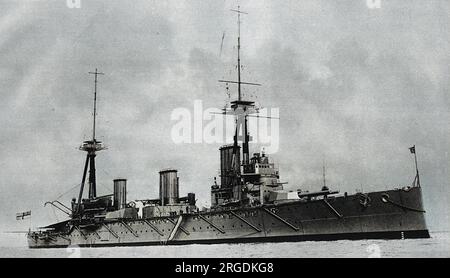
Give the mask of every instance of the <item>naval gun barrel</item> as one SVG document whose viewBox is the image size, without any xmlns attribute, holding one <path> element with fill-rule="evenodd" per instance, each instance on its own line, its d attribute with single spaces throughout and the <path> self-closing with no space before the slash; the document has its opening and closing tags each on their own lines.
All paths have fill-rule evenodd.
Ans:
<svg viewBox="0 0 450 278">
<path fill-rule="evenodd" d="M 339 193 L 339 191 L 321 190 L 323 191 L 314 192 L 298 193 L 298 197 L 301 198 L 308 198 L 321 196 L 334 195 Z"/>
</svg>

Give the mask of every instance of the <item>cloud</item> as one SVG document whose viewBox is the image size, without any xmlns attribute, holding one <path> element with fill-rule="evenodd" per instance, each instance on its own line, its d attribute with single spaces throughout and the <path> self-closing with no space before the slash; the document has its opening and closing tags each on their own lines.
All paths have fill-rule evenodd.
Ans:
<svg viewBox="0 0 450 278">
<path fill-rule="evenodd" d="M 96 1 L 83 3 L 82 9 L 68 9 L 63 2 L 37 1 L 32 3 L 5 1 L 0 8 L 0 82 L 2 93 L 0 105 L 0 169 L 2 200 L 0 221 L 4 226 L 15 228 L 14 215 L 18 210 L 32 208 L 36 223 L 44 225 L 54 218 L 51 211 L 42 207 L 43 202 L 58 196 L 80 182 L 84 156 L 76 147 L 91 134 L 93 78 L 88 73 L 97 67 L 106 74 L 100 78 L 98 101 L 98 136 L 110 147 L 97 157 L 99 190 L 106 193 L 112 188 L 112 179 L 121 176 L 129 178 L 130 198 L 157 197 L 158 170 L 172 166 L 179 169 L 182 194 L 195 191 L 199 200 L 206 204 L 209 200 L 209 189 L 219 166 L 218 145 L 174 145 L 170 138 L 171 112 L 180 106 L 192 110 L 194 99 L 203 100 L 204 108 L 223 106 L 228 99 L 226 86 L 218 83 L 219 79 L 236 79 L 236 17 L 229 10 L 236 3 L 225 1 Z M 417 145 L 428 218 L 433 228 L 440 228 L 448 210 L 449 146 L 449 69 L 448 1 L 408 1 L 388 1 L 380 9 L 368 10 L 364 1 L 248 1 L 241 1 L 242 9 L 250 13 L 243 18 L 242 33 L 243 80 L 263 83 L 261 88 L 245 87 L 244 94 L 263 106 L 280 108 L 280 151 L 273 157 L 280 166 L 282 181 L 289 181 L 287 188 L 315 189 L 321 185 L 322 162 L 326 161 L 328 182 L 343 191 L 351 192 L 362 186 L 366 190 L 380 190 L 410 183 L 414 169 L 408 149 L 413 143 Z M 234 98 L 236 88 L 230 85 L 228 93 Z M 224 31 L 225 37 L 222 54 L 219 49 Z M 64 196 L 66 202 L 75 194 L 76 190 Z"/>
</svg>

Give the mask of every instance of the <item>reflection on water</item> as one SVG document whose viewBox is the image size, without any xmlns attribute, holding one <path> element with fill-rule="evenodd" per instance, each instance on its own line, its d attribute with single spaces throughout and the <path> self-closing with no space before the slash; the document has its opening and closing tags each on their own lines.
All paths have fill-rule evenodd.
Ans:
<svg viewBox="0 0 450 278">
<path fill-rule="evenodd" d="M 80 257 L 91 258 L 134 257 L 154 258 L 175 257 L 181 258 L 198 257 L 206 258 L 215 257 L 238 258 L 242 257 L 249 258 L 273 257 L 280 258 L 306 258 L 361 257 L 365 258 L 392 257 L 450 257 L 450 232 L 431 233 L 432 239 L 382 240 L 375 240 L 312 242 L 282 243 L 240 244 L 170 246 L 128 247 L 96 248 L 78 248 L 74 247 L 62 249 L 27 249 L 25 235 L 13 234 L 2 235 L 0 243 L 0 257 L 65 257 L 76 258 Z"/>
</svg>

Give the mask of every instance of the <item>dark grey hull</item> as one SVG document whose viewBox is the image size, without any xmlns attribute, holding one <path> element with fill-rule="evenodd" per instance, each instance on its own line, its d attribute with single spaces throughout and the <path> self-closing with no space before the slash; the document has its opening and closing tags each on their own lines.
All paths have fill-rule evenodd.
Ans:
<svg viewBox="0 0 450 278">
<path fill-rule="evenodd" d="M 396 190 L 368 193 L 368 198 L 358 195 L 345 196 L 307 202 L 295 202 L 259 207 L 228 210 L 161 218 L 141 219 L 122 221 L 111 221 L 86 230 L 76 227 L 67 233 L 57 232 L 48 237 L 40 238 L 32 233 L 28 235 L 29 248 L 53 248 L 73 246 L 86 247 L 131 246 L 166 245 L 235 243 L 312 241 L 336 240 L 430 238 L 423 213 L 421 189 L 416 187 L 409 190 Z"/>
<path fill-rule="evenodd" d="M 409 231 L 405 232 L 401 231 L 387 232 L 359 233 L 352 234 L 348 233 L 338 234 L 332 234 L 296 236 L 283 236 L 271 237 L 249 238 L 221 239 L 198 240 L 186 241 L 174 241 L 165 243 L 165 245 L 178 245 L 201 244 L 236 244 L 243 243 L 286 242 L 317 241 L 357 240 L 374 239 L 383 239 L 387 240 L 400 239 L 407 239 L 430 238 L 429 231 L 427 230 L 419 230 L 417 231 Z M 151 241 L 149 242 L 133 242 L 121 243 L 99 244 L 81 244 L 75 246 L 86 248 L 113 247 L 151 246 L 162 245 L 164 244 L 160 242 Z M 71 245 L 36 245 L 29 247 L 34 249 L 41 248 L 66 248 Z"/>
</svg>

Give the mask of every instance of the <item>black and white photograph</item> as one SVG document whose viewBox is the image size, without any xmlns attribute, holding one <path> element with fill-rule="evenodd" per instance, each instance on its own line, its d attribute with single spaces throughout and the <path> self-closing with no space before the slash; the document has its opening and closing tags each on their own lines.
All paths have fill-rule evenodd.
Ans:
<svg viewBox="0 0 450 278">
<path fill-rule="evenodd" d="M 450 0 L 27 0 L 0 0 L 0 258 L 203 258 L 256 259 L 253 264 L 192 265 L 184 262 L 169 270 L 174 273 L 253 272 L 273 272 L 277 265 L 266 259 L 333 258 L 450 258 Z"/>
</svg>

